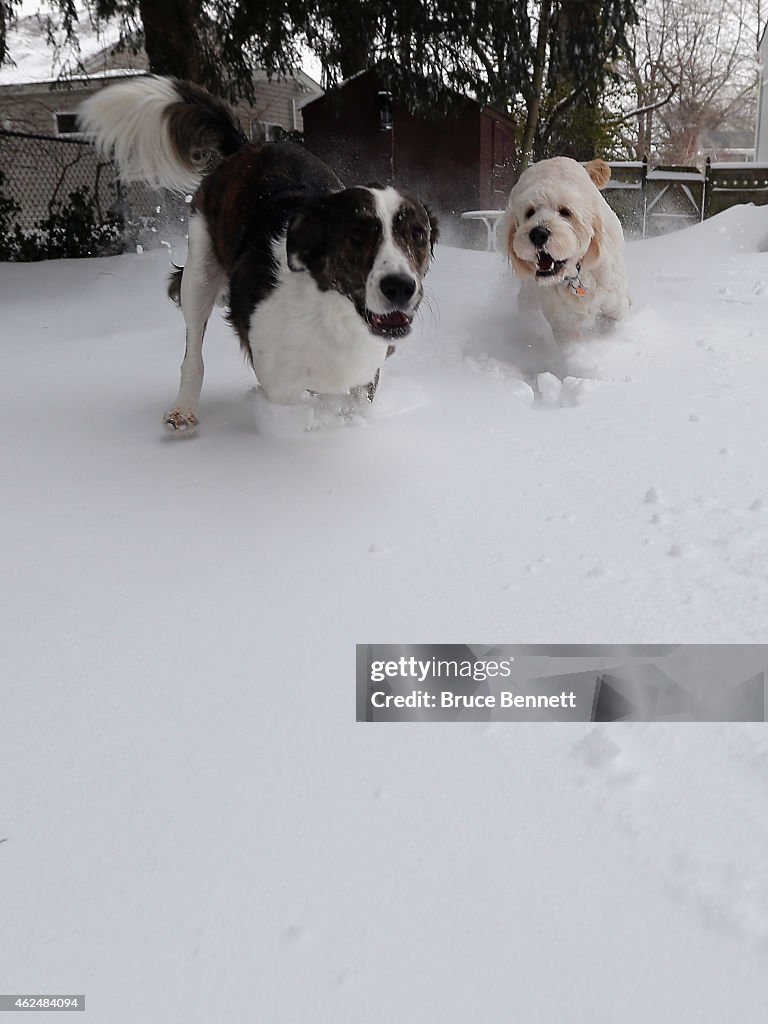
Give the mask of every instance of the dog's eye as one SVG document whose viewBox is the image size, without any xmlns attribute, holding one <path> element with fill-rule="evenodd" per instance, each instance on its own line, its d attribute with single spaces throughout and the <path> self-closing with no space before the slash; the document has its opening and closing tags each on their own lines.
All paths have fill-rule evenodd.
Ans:
<svg viewBox="0 0 768 1024">
<path fill-rule="evenodd" d="M 536 212 L 535 208 L 532 207 L 527 210 L 526 215 L 526 219 L 530 219 L 534 216 Z"/>
<path fill-rule="evenodd" d="M 418 245 L 424 244 L 426 242 L 427 236 L 425 229 L 418 225 L 417 225 L 412 228 L 411 235 L 413 242 Z"/>
<path fill-rule="evenodd" d="M 569 208 L 565 207 L 561 207 L 558 211 L 561 217 L 568 218 L 572 218 L 572 212 Z"/>
</svg>

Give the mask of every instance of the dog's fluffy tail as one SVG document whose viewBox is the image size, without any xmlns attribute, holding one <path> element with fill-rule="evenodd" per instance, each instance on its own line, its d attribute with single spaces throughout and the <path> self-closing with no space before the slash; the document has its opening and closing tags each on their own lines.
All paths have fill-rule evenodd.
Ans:
<svg viewBox="0 0 768 1024">
<path fill-rule="evenodd" d="M 124 181 L 143 181 L 155 186 L 183 192 L 194 191 L 209 168 L 213 157 L 230 155 L 246 145 L 247 141 L 231 108 L 192 83 L 154 76 L 147 76 L 107 87 L 85 101 L 78 109 L 79 125 L 103 155 L 114 158 Z"/>
</svg>

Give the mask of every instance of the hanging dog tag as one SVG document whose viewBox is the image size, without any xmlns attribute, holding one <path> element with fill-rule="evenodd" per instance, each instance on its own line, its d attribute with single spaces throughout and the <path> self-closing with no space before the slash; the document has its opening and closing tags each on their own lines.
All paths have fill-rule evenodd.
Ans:
<svg viewBox="0 0 768 1024">
<path fill-rule="evenodd" d="M 588 291 L 578 277 L 567 279 L 569 286 L 578 297 L 582 298 L 588 296 Z"/>
</svg>

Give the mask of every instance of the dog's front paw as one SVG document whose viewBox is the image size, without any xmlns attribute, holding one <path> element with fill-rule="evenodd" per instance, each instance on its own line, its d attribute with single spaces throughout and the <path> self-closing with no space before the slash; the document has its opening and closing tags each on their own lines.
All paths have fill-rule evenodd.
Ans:
<svg viewBox="0 0 768 1024">
<path fill-rule="evenodd" d="M 171 434 L 188 434 L 196 430 L 198 423 L 197 416 L 192 412 L 183 410 L 175 407 L 164 415 L 163 422 L 166 430 Z"/>
</svg>

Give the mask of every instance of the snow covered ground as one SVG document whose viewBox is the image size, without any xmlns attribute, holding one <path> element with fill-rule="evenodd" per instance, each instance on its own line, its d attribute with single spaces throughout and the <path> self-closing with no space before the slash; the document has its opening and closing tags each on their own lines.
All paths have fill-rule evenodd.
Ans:
<svg viewBox="0 0 768 1024">
<path fill-rule="evenodd" d="M 385 368 L 376 408 L 368 420 L 293 416 L 264 409 L 229 329 L 218 319 L 210 330 L 200 435 L 180 441 L 163 437 L 159 418 L 173 397 L 184 340 L 180 315 L 163 296 L 165 254 L 0 267 L 3 625 L 0 836 L 0 989 L 5 992 L 86 992 L 89 1019 L 101 1024 L 246 1022 L 534 1022 L 758 1024 L 768 1004 L 768 737 L 765 726 L 357 725 L 354 721 L 354 643 L 763 642 L 768 608 L 768 210 L 743 207 L 676 235 L 629 245 L 634 311 L 614 337 L 556 352 L 539 324 L 523 324 L 515 312 L 513 283 L 499 256 L 441 248 L 429 279 L 431 312 Z"/>
</svg>

